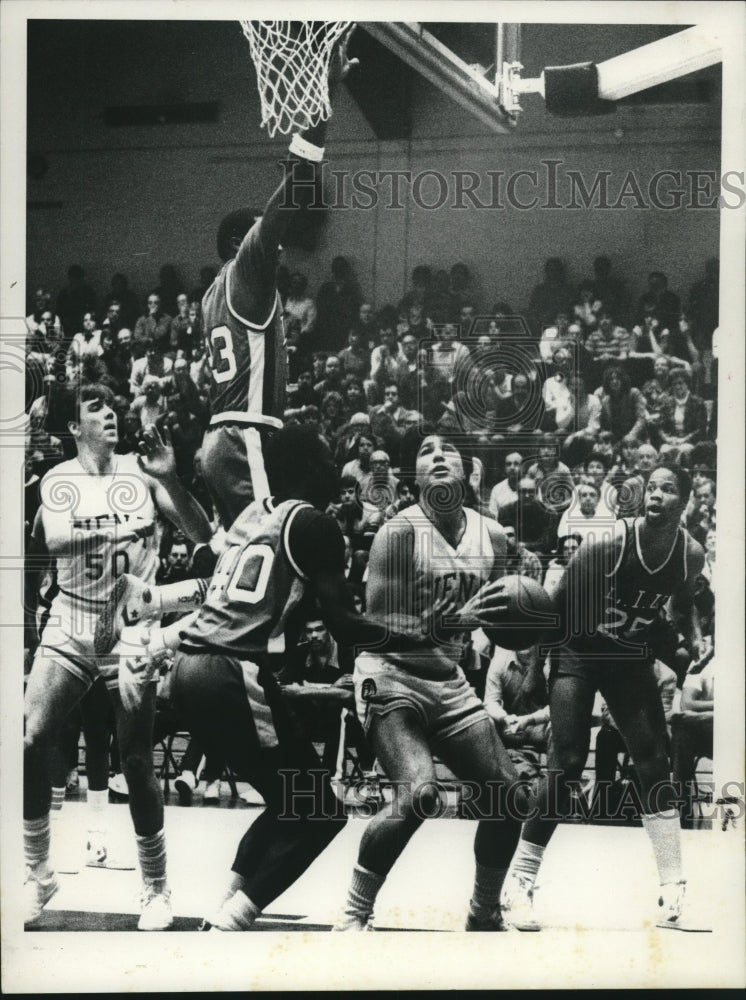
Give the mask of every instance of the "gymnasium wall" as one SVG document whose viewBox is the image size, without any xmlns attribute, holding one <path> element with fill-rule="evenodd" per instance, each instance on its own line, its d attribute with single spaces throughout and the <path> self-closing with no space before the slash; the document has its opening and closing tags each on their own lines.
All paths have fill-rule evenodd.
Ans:
<svg viewBox="0 0 746 1000">
<path fill-rule="evenodd" d="M 293 250 L 288 263 L 307 272 L 313 290 L 327 274 L 331 258 L 340 252 L 352 260 L 362 288 L 378 305 L 399 298 L 413 266 L 421 262 L 447 267 L 461 259 L 475 274 L 481 307 L 505 297 L 518 309 L 524 305 L 548 255 L 563 256 L 574 281 L 589 273 L 594 255 L 607 253 L 635 296 L 650 269 L 666 270 L 672 289 L 684 292 L 700 275 L 705 258 L 718 253 L 718 212 L 710 209 L 659 210 L 651 205 L 647 187 L 659 170 L 719 172 L 719 104 L 631 106 L 603 118 L 560 120 L 546 115 L 540 97 L 525 97 L 525 114 L 512 134 L 496 137 L 419 77 L 414 87 L 412 138 L 401 142 L 379 142 L 348 93 L 340 94 L 327 144 L 331 170 L 437 170 L 447 181 L 447 202 L 437 210 L 418 207 L 403 184 L 403 209 L 390 208 L 389 184 L 380 184 L 375 208 L 332 211 L 314 254 Z M 47 173 L 27 179 L 27 287 L 61 288 L 69 263 L 81 262 L 94 286 L 104 292 L 114 271 L 122 270 L 140 295 L 154 285 L 162 263 L 174 263 L 188 288 L 196 282 L 200 265 L 216 262 L 213 233 L 222 214 L 242 203 L 261 206 L 279 179 L 284 140 L 269 141 L 258 123 L 258 104 L 246 44 L 236 23 L 145 22 L 56 22 L 54 28 L 32 25 L 29 38 L 28 154 L 44 154 Z M 655 38 L 655 29 L 636 26 L 593 27 L 524 26 L 525 75 L 548 63 L 612 56 Z M 219 120 L 207 124 L 110 127 L 103 120 L 106 106 L 219 101 Z M 581 171 L 589 189 L 598 170 L 608 172 L 609 209 L 539 207 L 552 201 L 545 180 L 549 169 L 557 170 L 556 203 L 564 206 L 571 200 L 567 171 Z M 487 171 L 504 171 L 504 180 L 518 170 L 537 170 L 537 185 L 523 177 L 514 194 L 525 203 L 538 196 L 538 206 L 528 210 L 495 203 Z M 478 199 L 492 208 L 449 208 L 458 199 L 454 171 L 473 171 L 479 180 Z M 618 198 L 629 173 L 633 171 L 643 197 Z M 421 187 L 420 197 L 432 204 L 441 193 L 432 180 Z M 710 71 L 716 94 L 720 73 Z"/>
</svg>

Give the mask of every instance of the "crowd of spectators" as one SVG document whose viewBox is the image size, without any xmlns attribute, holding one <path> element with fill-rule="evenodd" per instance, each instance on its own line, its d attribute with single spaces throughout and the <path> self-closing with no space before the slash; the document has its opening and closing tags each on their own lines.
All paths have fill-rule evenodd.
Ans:
<svg viewBox="0 0 746 1000">
<path fill-rule="evenodd" d="M 314 296 L 304 274 L 278 269 L 289 357 L 286 422 L 311 423 L 328 442 L 340 473 L 339 500 L 330 508 L 347 540 L 349 578 L 358 605 L 364 609 L 367 553 L 380 525 L 417 499 L 412 469 L 403 464 L 402 443 L 409 428 L 429 426 L 457 442 L 467 467 L 469 504 L 502 523 L 508 537 L 509 571 L 534 577 L 553 591 L 572 552 L 590 535 L 612 530 L 615 518 L 641 514 L 646 481 L 660 459 L 673 460 L 689 468 L 695 488 L 684 516 L 685 526 L 707 551 L 707 561 L 689 617 L 677 625 L 698 653 L 713 642 L 714 616 L 711 569 L 715 557 L 716 501 L 718 262 L 711 259 L 685 298 L 669 288 L 665 273 L 651 272 L 645 289 L 635 296 L 604 257 L 595 258 L 590 276 L 573 286 L 561 259 L 549 258 L 525 308 L 513 308 L 504 298 L 488 308 L 478 299 L 468 267 L 457 262 L 449 271 L 417 265 L 400 303 L 374 303 L 361 291 L 348 258 L 339 256 Z M 75 453 L 55 408 L 58 388 L 88 380 L 109 384 L 115 395 L 120 427 L 120 452 L 135 450 L 139 430 L 150 422 L 169 428 L 181 479 L 212 517 L 212 507 L 200 467 L 200 444 L 209 420 L 210 361 L 201 322 L 201 297 L 216 272 L 204 266 L 197 286 L 189 292 L 173 267 L 165 264 L 152 291 L 141 299 L 118 273 L 104 295 L 97 294 L 76 264 L 55 299 L 44 287 L 35 291 L 26 324 L 26 525 L 30 528 L 38 501 L 38 483 L 48 468 Z M 182 572 L 183 540 L 164 531 L 163 574 Z M 531 671 L 532 712 L 538 710 L 535 664 Z"/>
</svg>

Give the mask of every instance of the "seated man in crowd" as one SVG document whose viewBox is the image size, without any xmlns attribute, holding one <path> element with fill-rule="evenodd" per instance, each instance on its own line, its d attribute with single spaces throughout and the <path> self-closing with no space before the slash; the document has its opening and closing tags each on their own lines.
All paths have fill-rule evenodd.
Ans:
<svg viewBox="0 0 746 1000">
<path fill-rule="evenodd" d="M 536 481 L 527 475 L 520 479 L 518 487 L 518 499 L 505 507 L 502 511 L 502 524 L 504 528 L 511 526 L 515 529 L 517 540 L 525 545 L 527 549 L 535 553 L 548 554 L 552 552 L 556 544 L 556 533 L 559 516 L 548 510 L 537 498 L 537 488 Z"/>
<path fill-rule="evenodd" d="M 139 359 L 145 355 L 147 342 L 152 339 L 160 348 L 161 354 L 165 354 L 170 348 L 170 343 L 172 316 L 163 311 L 160 296 L 157 292 L 152 292 L 147 298 L 147 313 L 139 317 L 135 325 L 133 337 L 133 357 Z"/>
<path fill-rule="evenodd" d="M 521 777 L 534 777 L 539 771 L 541 754 L 546 753 L 550 730 L 550 724 L 547 685 L 538 646 L 533 646 L 524 650 L 514 651 L 496 648 L 489 666 L 485 683 L 484 704 L 488 713 L 495 722 L 501 737 L 518 772 Z"/>
<path fill-rule="evenodd" d="M 614 531 L 616 515 L 601 506 L 599 490 L 593 482 L 587 481 L 574 488 L 571 504 L 562 515 L 558 528 L 558 539 L 570 535 L 580 535 L 583 541 L 588 538 L 598 540 L 605 536 L 611 537 Z"/>
<path fill-rule="evenodd" d="M 560 445 L 555 435 L 547 433 L 540 438 L 537 459 L 526 471 L 526 475 L 535 480 L 540 501 L 547 508 L 560 515 L 569 507 L 573 494 L 573 481 L 568 467 L 559 460 Z"/>
<path fill-rule="evenodd" d="M 404 421 L 409 411 L 402 406 L 399 396 L 399 389 L 396 381 L 389 381 L 384 388 L 384 402 L 378 406 L 374 407 L 371 414 L 372 418 L 376 413 L 384 413 L 388 415 L 399 430 L 403 430 Z"/>
<path fill-rule="evenodd" d="M 362 331 L 354 326 L 348 333 L 348 345 L 338 355 L 344 375 L 355 375 L 362 379 L 366 378 L 370 370 L 370 352 L 364 340 Z"/>
<path fill-rule="evenodd" d="M 490 494 L 489 503 L 489 511 L 496 520 L 501 522 L 501 510 L 518 499 L 517 489 L 522 470 L 523 458 L 518 451 L 509 453 L 506 457 L 504 467 L 505 477 L 494 486 Z"/>
<path fill-rule="evenodd" d="M 171 358 L 164 355 L 161 346 L 152 338 L 145 342 L 145 356 L 133 362 L 130 377 L 130 393 L 134 396 L 139 395 L 142 391 L 145 378 L 149 375 L 162 379 L 173 370 L 173 362 Z"/>
<path fill-rule="evenodd" d="M 519 575 L 528 577 L 542 583 L 543 570 L 541 558 L 524 544 L 516 539 L 516 529 L 513 524 L 503 525 L 506 542 L 506 575 Z"/>
<path fill-rule="evenodd" d="M 367 526 L 372 530 L 376 530 L 384 520 L 385 511 L 396 501 L 398 480 L 391 471 L 391 465 L 389 456 L 384 450 L 375 450 L 370 457 L 370 472 L 360 481 L 359 494 L 363 510 L 364 530 Z"/>
<path fill-rule="evenodd" d="M 130 405 L 130 412 L 138 416 L 142 429 L 151 424 L 156 424 L 167 412 L 167 400 L 162 390 L 161 379 L 154 375 L 147 375 L 143 381 L 142 394 L 137 396 Z"/>
<path fill-rule="evenodd" d="M 361 765 L 366 772 L 372 770 L 374 762 L 373 756 L 367 745 L 362 727 L 354 711 L 354 690 L 351 673 L 344 671 L 340 665 L 340 650 L 321 617 L 306 620 L 297 650 L 301 654 L 292 670 L 282 670 L 278 677 L 284 696 L 289 699 L 294 713 L 300 720 L 305 730 L 314 742 L 323 743 L 322 766 L 334 775 L 336 771 L 340 737 L 340 725 L 344 726 L 346 738 L 352 743 L 358 754 Z M 341 709 L 349 709 L 342 718 Z"/>
<path fill-rule="evenodd" d="M 644 510 L 644 497 L 648 479 L 658 463 L 658 453 L 652 444 L 642 444 L 637 447 L 635 454 L 635 470 L 633 475 L 622 483 L 619 492 L 619 517 L 640 516 Z"/>
<path fill-rule="evenodd" d="M 408 408 L 418 408 L 421 402 L 419 371 L 420 366 L 418 356 L 419 345 L 416 337 L 409 330 L 401 337 L 401 351 L 404 358 L 398 362 L 397 381 L 402 405 Z"/>
</svg>

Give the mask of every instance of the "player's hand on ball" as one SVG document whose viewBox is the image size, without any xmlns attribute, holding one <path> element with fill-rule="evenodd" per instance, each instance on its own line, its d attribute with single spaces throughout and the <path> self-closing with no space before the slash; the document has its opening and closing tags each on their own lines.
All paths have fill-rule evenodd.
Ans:
<svg viewBox="0 0 746 1000">
<path fill-rule="evenodd" d="M 491 581 L 483 586 L 478 593 L 463 605 L 460 615 L 465 624 L 473 624 L 477 626 L 496 626 L 502 624 L 506 619 L 509 603 L 504 580 L 500 579 Z"/>
<path fill-rule="evenodd" d="M 425 628 L 431 630 L 445 627 L 446 628 L 462 627 L 457 603 L 450 596 L 444 596 L 435 601 L 429 613 L 423 617 L 423 624 Z"/>
<path fill-rule="evenodd" d="M 161 432 L 155 424 L 150 424 L 142 432 L 138 445 L 141 453 L 138 457 L 138 461 L 142 470 L 154 479 L 163 480 L 176 476 L 176 462 L 169 431 L 165 427 Z"/>
</svg>

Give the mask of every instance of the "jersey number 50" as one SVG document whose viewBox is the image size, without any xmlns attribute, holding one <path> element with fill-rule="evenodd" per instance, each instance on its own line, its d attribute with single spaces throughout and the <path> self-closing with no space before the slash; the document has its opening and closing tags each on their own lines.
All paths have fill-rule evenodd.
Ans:
<svg viewBox="0 0 746 1000">
<path fill-rule="evenodd" d="M 104 574 L 104 561 L 106 557 L 104 553 L 100 552 L 87 552 L 85 555 L 85 572 L 87 577 L 92 580 L 99 580 Z M 118 551 L 113 551 L 110 556 L 111 560 L 111 575 L 114 580 L 124 574 L 129 572 L 129 557 L 127 551 L 122 550 Z"/>
<path fill-rule="evenodd" d="M 227 326 L 221 326 L 213 329 L 210 334 L 211 354 L 212 363 L 211 367 L 214 380 L 218 383 L 229 381 L 236 375 L 237 367 L 232 345 L 231 332 Z"/>
</svg>

